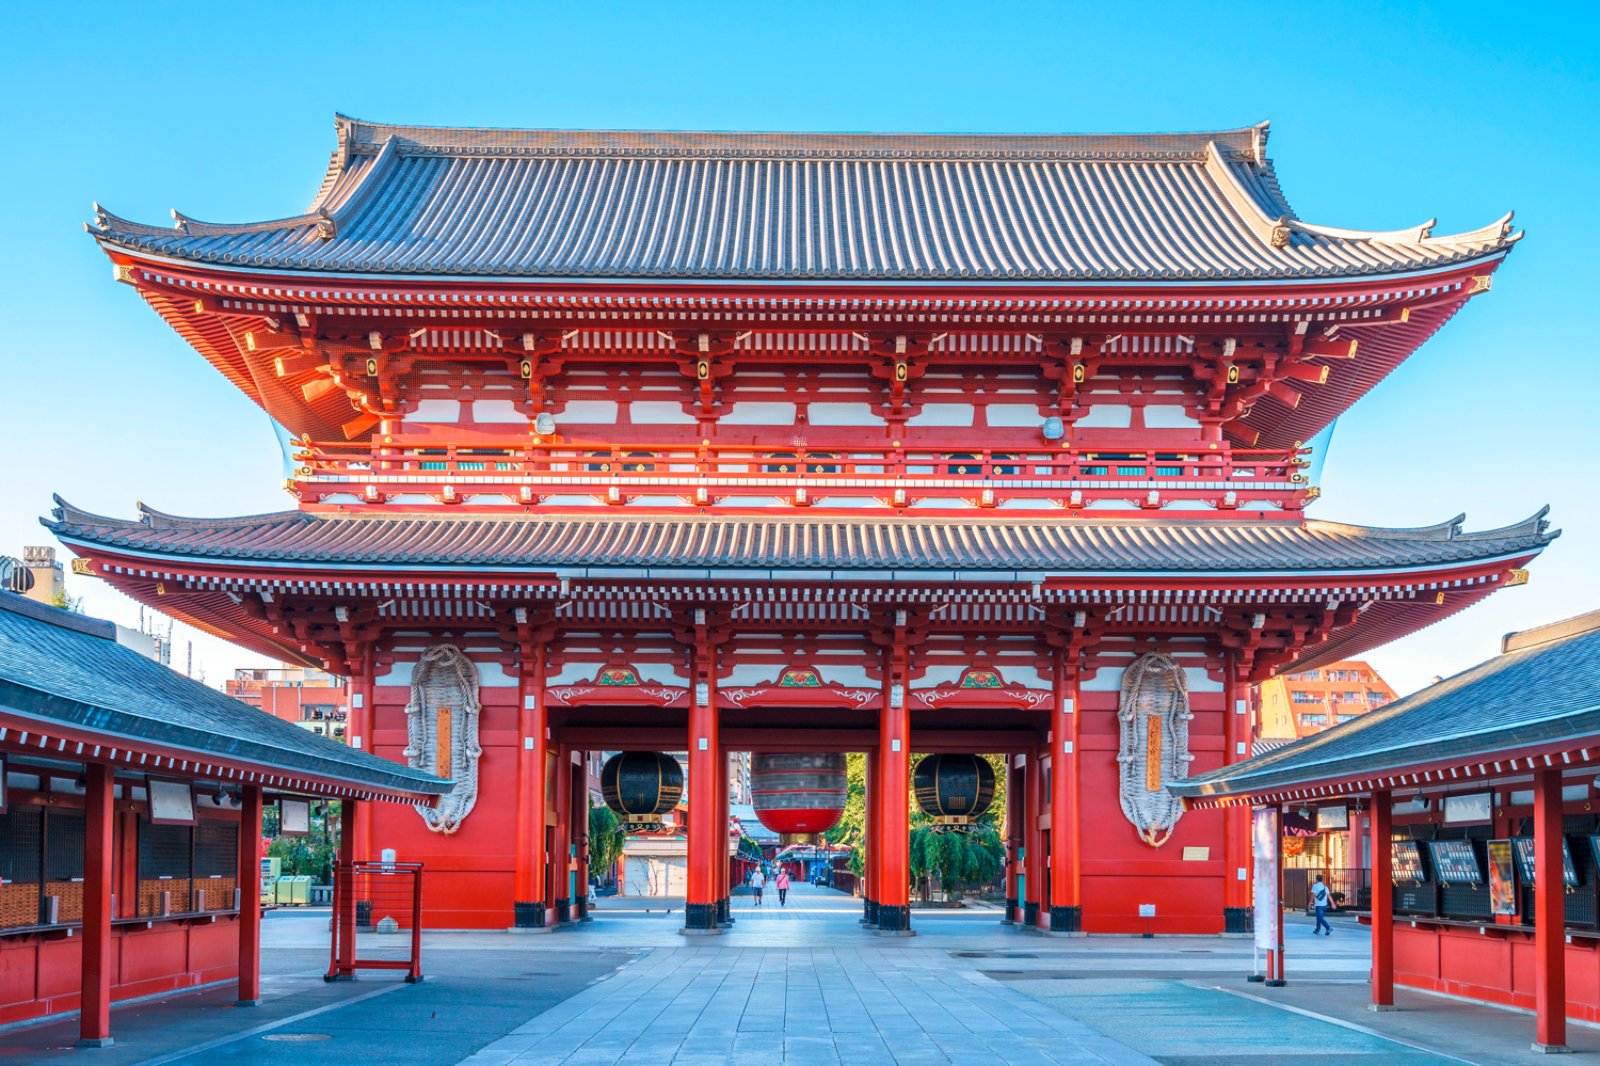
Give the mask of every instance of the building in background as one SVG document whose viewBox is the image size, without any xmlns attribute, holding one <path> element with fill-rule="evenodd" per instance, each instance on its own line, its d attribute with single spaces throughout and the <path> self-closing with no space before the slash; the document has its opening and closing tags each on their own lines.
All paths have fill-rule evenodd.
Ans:
<svg viewBox="0 0 1600 1066">
<path fill-rule="evenodd" d="M 22 560 L 24 567 L 32 576 L 32 587 L 21 593 L 28 598 L 51 606 L 65 606 L 64 565 L 56 560 L 56 549 L 51 546 L 24 546 Z"/>
<path fill-rule="evenodd" d="M 346 711 L 342 678 L 314 668 L 286 665 L 281 667 L 237 669 L 233 678 L 225 683 L 225 693 L 279 718 L 319 735 L 342 741 L 346 740 Z"/>
<path fill-rule="evenodd" d="M 1391 702 L 1396 698 L 1395 692 L 1369 664 L 1363 661 L 1348 660 L 1334 662 L 1323 667 L 1289 673 L 1262 682 L 1258 689 L 1259 735 L 1264 738 L 1292 740 L 1318 732 Z"/>
</svg>

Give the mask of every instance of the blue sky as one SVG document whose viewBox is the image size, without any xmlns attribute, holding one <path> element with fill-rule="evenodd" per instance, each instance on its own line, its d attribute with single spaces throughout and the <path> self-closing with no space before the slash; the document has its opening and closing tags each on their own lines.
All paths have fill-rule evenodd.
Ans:
<svg viewBox="0 0 1600 1066">
<path fill-rule="evenodd" d="M 1476 228 L 1512 208 L 1529 234 L 1483 296 L 1341 421 L 1322 476 L 1321 518 L 1390 525 L 1428 524 L 1466 510 L 1470 529 L 1516 521 L 1548 501 L 1565 535 L 1534 565 L 1533 582 L 1369 656 L 1404 691 L 1493 654 L 1500 633 L 1599 607 L 1600 483 L 1592 442 L 1600 380 L 1591 325 L 1600 169 L 1600 89 L 1592 12 L 1578 5 L 998 4 L 437 4 L 393 2 L 378 5 L 50 4 L 11 10 L 0 51 L 0 108 L 10 161 L 0 171 L 0 201 L 9 206 L 0 287 L 0 444 L 10 459 L 0 480 L 0 552 L 38 541 L 52 491 L 90 509 L 128 516 L 137 500 L 177 514 L 228 515 L 284 509 L 279 452 L 266 419 L 122 286 L 81 228 L 95 199 L 125 217 L 165 223 L 170 207 L 207 221 L 250 221 L 298 212 L 312 196 L 332 146 L 334 111 L 374 120 L 446 125 L 991 132 L 1194 130 L 1273 121 L 1270 153 L 1299 216 L 1321 224 L 1386 230 L 1438 216 L 1440 233 Z M 75 581 L 91 612 L 128 620 L 132 602 L 85 578 Z M 196 654 L 212 682 L 252 657 L 203 639 Z"/>
</svg>

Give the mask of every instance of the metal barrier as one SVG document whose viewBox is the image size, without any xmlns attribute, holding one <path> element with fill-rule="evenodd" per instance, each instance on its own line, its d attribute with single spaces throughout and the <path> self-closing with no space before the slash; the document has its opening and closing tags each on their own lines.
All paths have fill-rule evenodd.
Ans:
<svg viewBox="0 0 1600 1066">
<path fill-rule="evenodd" d="M 352 978 L 357 969 L 405 970 L 407 983 L 423 980 L 420 963 L 422 908 L 422 864 L 373 862 L 361 862 L 336 867 L 333 889 L 333 914 L 328 981 Z M 405 957 L 395 957 L 393 948 L 404 948 Z"/>
<path fill-rule="evenodd" d="M 1333 904 L 1332 910 L 1357 909 L 1368 896 L 1370 885 L 1370 870 L 1364 867 L 1354 868 L 1332 868 L 1324 870 L 1313 868 L 1284 868 L 1282 906 L 1287 910 L 1308 911 L 1311 905 L 1311 887 L 1318 873 L 1322 875 L 1329 888 Z"/>
</svg>

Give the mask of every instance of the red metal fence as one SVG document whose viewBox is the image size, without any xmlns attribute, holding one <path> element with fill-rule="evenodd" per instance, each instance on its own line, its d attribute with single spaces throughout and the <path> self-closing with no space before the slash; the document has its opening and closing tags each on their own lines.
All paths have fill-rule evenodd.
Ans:
<svg viewBox="0 0 1600 1066">
<path fill-rule="evenodd" d="M 339 865 L 335 872 L 330 967 L 325 980 L 353 977 L 357 969 L 405 970 L 407 982 L 421 981 L 422 864 L 359 862 L 352 865 Z"/>
</svg>

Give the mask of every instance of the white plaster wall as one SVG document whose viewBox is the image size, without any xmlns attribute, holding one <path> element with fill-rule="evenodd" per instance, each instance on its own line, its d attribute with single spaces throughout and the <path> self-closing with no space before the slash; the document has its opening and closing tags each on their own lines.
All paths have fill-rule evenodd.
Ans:
<svg viewBox="0 0 1600 1066">
<path fill-rule="evenodd" d="M 971 427 L 974 422 L 974 405 L 967 403 L 926 403 L 918 414 L 908 419 L 906 425 L 916 427 Z"/>
<path fill-rule="evenodd" d="M 643 425 L 697 425 L 696 419 L 690 415 L 685 413 L 680 403 L 669 401 L 633 401 L 630 406 L 630 416 L 633 423 Z"/>
<path fill-rule="evenodd" d="M 881 427 L 885 425 L 884 419 L 875 413 L 870 404 L 859 403 L 816 402 L 808 405 L 808 421 L 813 426 L 862 426 Z"/>
<path fill-rule="evenodd" d="M 476 400 L 472 402 L 472 418 L 475 423 L 486 424 L 518 424 L 528 422 L 527 417 L 518 411 L 513 400 Z"/>
<path fill-rule="evenodd" d="M 417 402 L 415 409 L 407 413 L 405 421 L 411 423 L 433 423 L 452 424 L 460 421 L 461 403 L 455 400 L 433 399 L 425 399 Z"/>
<path fill-rule="evenodd" d="M 737 425 L 794 425 L 796 416 L 796 407 L 795 403 L 779 402 L 751 402 L 732 403 L 729 410 L 718 419 L 719 424 L 724 426 Z"/>
<path fill-rule="evenodd" d="M 615 424 L 617 416 L 617 403 L 613 401 L 585 400 L 568 401 L 556 418 L 558 428 L 564 421 L 583 424 Z"/>
<path fill-rule="evenodd" d="M 992 427 L 1040 427 L 1045 419 L 1038 412 L 1035 404 L 989 404 L 986 408 L 987 424 Z"/>
<path fill-rule="evenodd" d="M 1182 405 L 1156 404 L 1147 404 L 1144 409 L 1144 420 L 1147 428 L 1177 429 L 1199 429 L 1200 423 L 1192 417 Z"/>
<path fill-rule="evenodd" d="M 1131 407 L 1123 404 L 1095 404 L 1087 414 L 1076 421 L 1075 426 L 1081 428 L 1129 428 L 1131 424 Z"/>
</svg>

